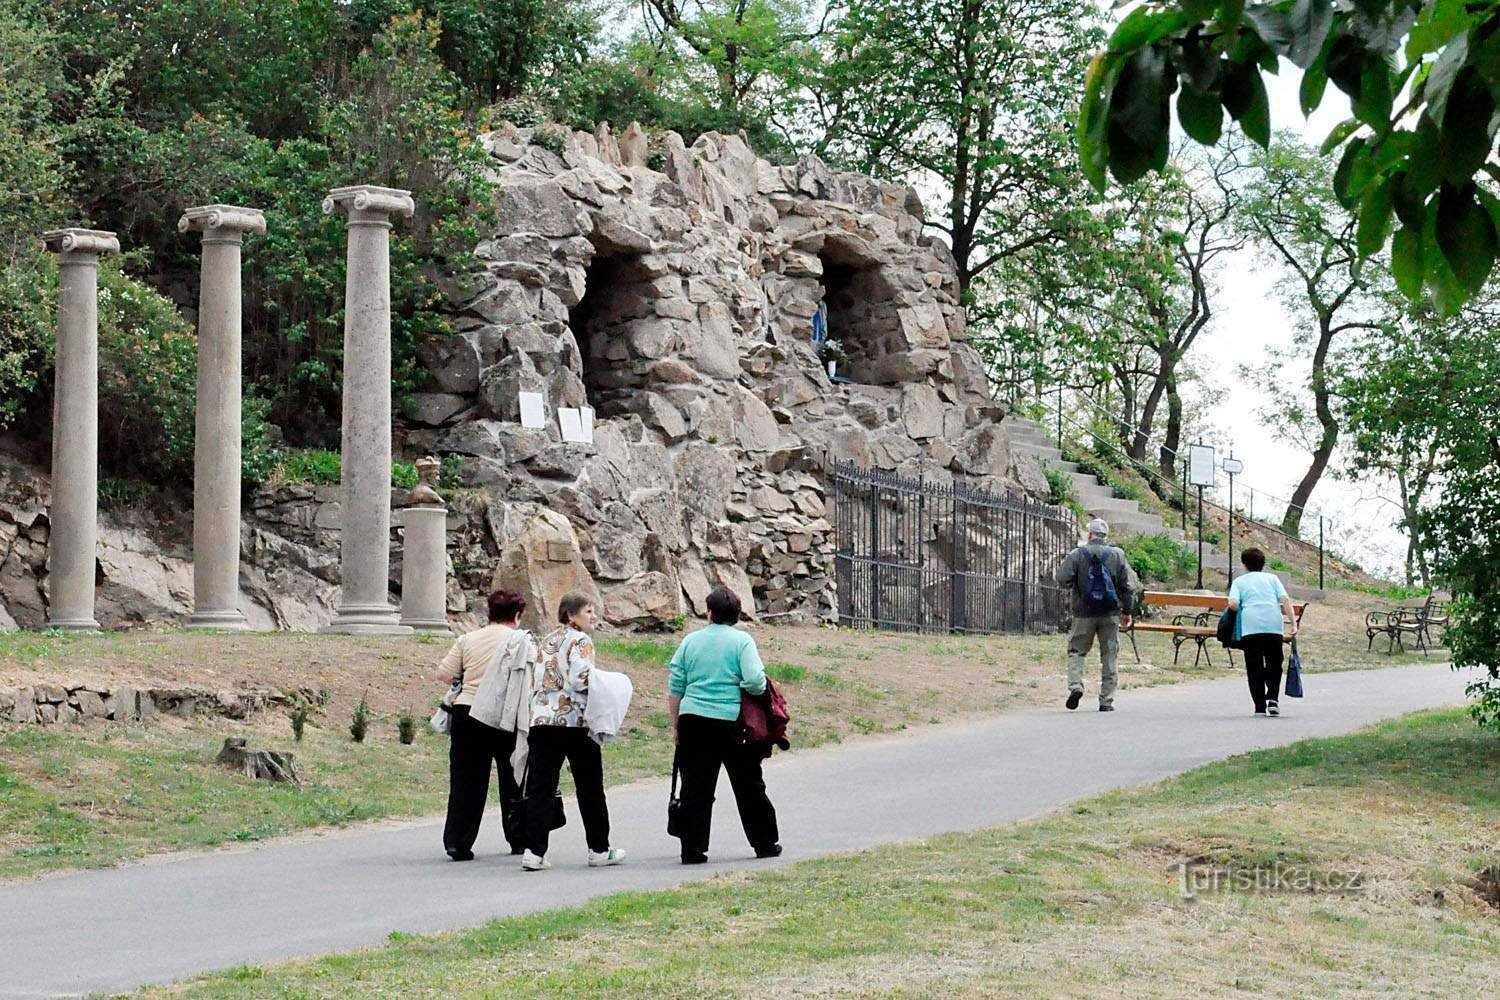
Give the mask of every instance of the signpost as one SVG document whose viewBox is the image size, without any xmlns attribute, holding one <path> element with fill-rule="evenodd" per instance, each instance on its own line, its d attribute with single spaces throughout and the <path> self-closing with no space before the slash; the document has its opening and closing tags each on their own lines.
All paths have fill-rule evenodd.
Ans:
<svg viewBox="0 0 1500 1000">
<path fill-rule="evenodd" d="M 1205 487 L 1212 487 L 1216 485 L 1215 472 L 1215 450 L 1211 445 L 1196 444 L 1189 446 L 1189 483 L 1197 488 L 1198 499 L 1197 589 L 1203 589 L 1203 491 Z"/>
<path fill-rule="evenodd" d="M 1233 553 L 1233 528 L 1234 506 L 1233 499 L 1234 477 L 1244 471 L 1244 463 L 1240 460 L 1234 458 L 1231 449 L 1231 456 L 1223 462 L 1223 468 L 1228 477 L 1229 502 L 1228 545 L 1228 576 L 1230 583 L 1234 580 Z"/>
</svg>

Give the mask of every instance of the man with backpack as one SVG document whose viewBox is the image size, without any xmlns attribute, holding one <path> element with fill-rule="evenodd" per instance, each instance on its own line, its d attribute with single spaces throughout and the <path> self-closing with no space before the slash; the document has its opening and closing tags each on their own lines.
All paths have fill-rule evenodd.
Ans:
<svg viewBox="0 0 1500 1000">
<path fill-rule="evenodd" d="M 1070 711 L 1077 708 L 1084 693 L 1083 672 L 1085 658 L 1098 637 L 1101 659 L 1100 712 L 1114 711 L 1113 701 L 1118 675 L 1119 629 L 1130 627 L 1133 601 L 1140 588 L 1139 580 L 1121 548 L 1108 544 L 1109 524 L 1097 518 L 1087 523 L 1088 539 L 1064 558 L 1057 572 L 1058 585 L 1073 592 L 1074 621 L 1068 647 L 1068 676 L 1069 694 L 1065 704 Z"/>
</svg>

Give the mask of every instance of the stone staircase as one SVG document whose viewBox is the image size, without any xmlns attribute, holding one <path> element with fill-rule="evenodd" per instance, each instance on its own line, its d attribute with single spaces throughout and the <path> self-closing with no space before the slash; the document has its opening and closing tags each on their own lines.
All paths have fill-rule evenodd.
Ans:
<svg viewBox="0 0 1500 1000">
<path fill-rule="evenodd" d="M 1093 516 L 1104 518 L 1110 525 L 1112 533 L 1119 536 L 1165 534 L 1180 542 L 1185 540 L 1185 533 L 1179 528 L 1169 525 L 1157 514 L 1141 510 L 1138 502 L 1117 496 L 1113 488 L 1105 484 L 1096 476 L 1082 472 L 1076 463 L 1066 461 L 1047 431 L 1035 421 L 1013 415 L 1004 420 L 1013 451 L 1036 457 L 1044 467 L 1065 473 L 1072 481 L 1074 492 L 1081 506 Z M 1205 552 L 1205 566 L 1211 565 Z"/>
<path fill-rule="evenodd" d="M 1090 515 L 1102 518 L 1111 525 L 1111 534 L 1116 537 L 1163 534 L 1196 550 L 1197 538 L 1168 523 L 1158 514 L 1141 510 L 1138 502 L 1117 496 L 1113 488 L 1105 484 L 1096 476 L 1082 472 L 1076 463 L 1065 461 L 1051 433 L 1038 422 L 1013 414 L 1005 420 L 1012 450 L 1036 457 L 1044 467 L 1065 473 L 1071 479 L 1078 502 Z M 1226 586 L 1231 562 L 1227 548 L 1205 543 L 1203 553 L 1204 574 L 1214 574 L 1212 582 L 1204 580 L 1210 588 L 1220 592 Z M 1321 599 L 1324 591 L 1294 583 L 1287 574 L 1277 572 L 1293 599 Z M 1237 559 L 1234 564 L 1237 573 L 1240 569 Z"/>
</svg>

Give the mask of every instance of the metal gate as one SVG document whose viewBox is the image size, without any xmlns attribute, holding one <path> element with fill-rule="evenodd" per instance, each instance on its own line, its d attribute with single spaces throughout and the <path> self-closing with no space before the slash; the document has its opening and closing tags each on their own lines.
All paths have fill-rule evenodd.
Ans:
<svg viewBox="0 0 1500 1000">
<path fill-rule="evenodd" d="M 837 550 L 835 560 L 839 622 L 845 626 L 899 630 L 982 633 L 1051 630 L 1063 625 L 1067 610 L 1053 576 L 1060 561 L 1076 543 L 1074 521 L 1061 509 L 1010 491 L 1003 496 L 957 484 L 943 485 L 837 462 L 829 472 L 829 488 L 833 497 Z"/>
</svg>

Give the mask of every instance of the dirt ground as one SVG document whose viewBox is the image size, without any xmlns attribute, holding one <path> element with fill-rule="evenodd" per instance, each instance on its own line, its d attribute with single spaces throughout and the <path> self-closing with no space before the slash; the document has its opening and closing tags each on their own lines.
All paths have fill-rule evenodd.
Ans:
<svg viewBox="0 0 1500 1000">
<path fill-rule="evenodd" d="M 295 633 L 223 634 L 140 630 L 96 635 L 13 633 L 0 635 L 0 688 L 51 681 L 69 684 L 196 685 L 212 689 L 261 688 L 328 692 L 327 717 L 344 718 L 363 695 L 378 717 L 408 709 L 425 716 L 443 690 L 432 674 L 451 640 L 431 637 L 352 637 Z M 755 624 L 748 626 L 768 667 L 794 704 L 814 708 L 817 718 L 841 718 L 849 731 L 876 731 L 1051 701 L 1064 689 L 1066 637 L 1057 635 L 957 636 Z M 1362 621 L 1365 611 L 1392 603 L 1356 592 L 1334 591 L 1307 610 L 1301 652 L 1308 671 L 1390 664 L 1381 642 L 1368 654 Z M 677 636 L 599 633 L 600 662 L 631 674 L 638 692 L 632 712 L 639 720 L 665 711 L 665 667 Z M 1193 665 L 1193 645 L 1185 644 L 1175 667 L 1168 638 L 1141 634 L 1139 664 L 1126 641 L 1120 658 L 1122 688 L 1221 675 L 1230 669 L 1225 652 L 1210 642 L 1212 664 Z"/>
</svg>

